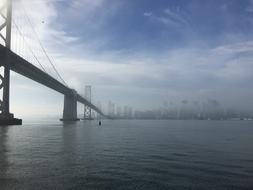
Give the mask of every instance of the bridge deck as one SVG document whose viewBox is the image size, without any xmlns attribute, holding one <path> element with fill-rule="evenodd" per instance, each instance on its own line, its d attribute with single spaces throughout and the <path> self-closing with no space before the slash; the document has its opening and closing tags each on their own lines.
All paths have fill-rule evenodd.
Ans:
<svg viewBox="0 0 253 190">
<path fill-rule="evenodd" d="M 41 70 L 24 59 L 5 47 L 1 45 L 0 46 L 0 66 L 3 66 L 6 62 L 7 57 L 9 61 L 9 65 L 11 70 L 39 83 L 52 89 L 62 94 L 67 95 L 72 95 L 74 91 L 74 90 L 66 86 L 48 74 Z M 79 94 L 76 94 L 76 97 L 77 101 L 90 107 L 95 111 L 104 116 L 105 116 L 97 107 L 88 101 L 83 97 Z"/>
</svg>

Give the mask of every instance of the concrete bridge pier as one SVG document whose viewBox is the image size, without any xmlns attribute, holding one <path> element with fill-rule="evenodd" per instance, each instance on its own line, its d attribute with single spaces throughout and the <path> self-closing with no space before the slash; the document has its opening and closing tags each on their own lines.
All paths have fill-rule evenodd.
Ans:
<svg viewBox="0 0 253 190">
<path fill-rule="evenodd" d="M 76 121 L 81 120 L 77 118 L 77 100 L 76 96 L 77 96 L 75 91 L 73 91 L 73 94 L 64 95 L 64 101 L 63 118 L 59 120 L 64 121 Z"/>
</svg>

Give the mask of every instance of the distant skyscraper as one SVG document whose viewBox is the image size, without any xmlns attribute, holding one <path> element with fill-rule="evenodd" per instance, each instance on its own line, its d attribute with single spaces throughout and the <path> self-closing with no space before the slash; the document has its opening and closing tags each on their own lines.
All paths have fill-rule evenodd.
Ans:
<svg viewBox="0 0 253 190">
<path fill-rule="evenodd" d="M 117 118 L 121 118 L 122 115 L 121 111 L 121 107 L 119 106 L 117 106 L 116 112 Z"/>
<path fill-rule="evenodd" d="M 133 115 L 133 112 L 132 107 L 129 107 L 128 110 L 128 118 L 131 119 Z"/>
<path fill-rule="evenodd" d="M 115 114 L 115 104 L 113 102 L 111 105 L 111 116 L 113 116 L 114 118 Z"/>
<path fill-rule="evenodd" d="M 128 106 L 124 106 L 124 112 L 123 117 L 126 118 L 128 117 Z"/>
<path fill-rule="evenodd" d="M 108 115 L 113 117 L 115 114 L 115 104 L 110 101 L 108 103 Z"/>
<path fill-rule="evenodd" d="M 112 104 L 110 100 L 108 103 L 108 108 L 107 113 L 110 117 L 111 113 L 111 104 Z"/>
</svg>

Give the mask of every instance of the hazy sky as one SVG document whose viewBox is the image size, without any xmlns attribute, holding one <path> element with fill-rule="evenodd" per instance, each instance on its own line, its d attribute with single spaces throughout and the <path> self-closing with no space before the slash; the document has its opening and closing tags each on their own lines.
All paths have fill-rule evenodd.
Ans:
<svg viewBox="0 0 253 190">
<path fill-rule="evenodd" d="M 109 99 L 119 105 L 127 104 L 139 108 L 160 107 L 165 100 L 179 102 L 183 99 L 194 100 L 205 100 L 211 98 L 216 99 L 227 106 L 249 109 L 253 108 L 253 87 L 253 1 L 242 0 L 142 0 L 23 0 L 22 7 L 19 0 L 14 0 L 14 19 L 22 19 L 22 8 L 27 12 L 46 49 L 53 58 L 56 66 L 67 83 L 82 93 L 86 84 L 92 85 L 93 100 L 103 102 L 105 108 Z M 49 89 L 16 74 L 12 74 L 11 103 L 12 112 L 19 116 L 33 114 L 47 115 L 52 114 L 61 114 L 63 105 L 63 96 Z"/>
</svg>

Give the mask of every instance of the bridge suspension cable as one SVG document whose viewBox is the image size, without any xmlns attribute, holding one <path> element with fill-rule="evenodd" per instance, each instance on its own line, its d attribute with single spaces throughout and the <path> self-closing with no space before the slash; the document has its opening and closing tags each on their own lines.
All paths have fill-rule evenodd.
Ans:
<svg viewBox="0 0 253 190">
<path fill-rule="evenodd" d="M 31 21 L 26 12 L 25 8 L 23 8 L 25 15 L 26 18 L 32 29 L 33 30 L 39 44 L 42 50 L 46 56 L 46 57 L 51 65 L 55 72 L 61 80 L 66 86 L 68 86 L 62 77 L 59 73 L 52 61 L 52 60 L 49 56 L 44 47 L 39 37 L 37 32 L 34 27 L 34 26 Z"/>
<path fill-rule="evenodd" d="M 63 83 L 64 85 L 68 86 L 64 79 L 63 78 L 60 74 L 53 62 L 52 59 L 47 52 L 43 45 L 35 28 L 35 27 L 25 9 L 22 4 L 22 3 L 19 4 L 23 12 L 18 14 L 22 14 L 24 16 L 21 22 L 21 26 L 18 25 L 15 18 L 13 18 L 13 25 L 18 33 L 20 37 L 17 37 L 16 41 L 18 41 L 15 43 L 19 43 L 20 39 L 24 40 L 22 46 L 26 45 L 28 49 L 32 56 L 32 57 L 42 70 L 52 76 Z M 35 52 L 36 48 L 33 48 L 32 45 L 38 45 L 40 50 L 39 51 L 40 55 L 38 57 Z M 21 47 L 21 50 L 18 50 L 20 44 L 17 44 L 16 50 L 19 51 L 26 51 L 24 47 Z M 50 65 L 45 67 L 46 61 Z M 25 31 L 21 31 L 23 30 L 21 29 L 24 24 L 25 26 L 23 27 Z M 26 54 L 25 52 L 23 56 L 27 56 L 27 52 Z M 53 72 L 50 71 L 50 67 L 51 67 L 53 71 Z M 29 34 L 27 33 L 30 28 L 30 32 Z M 41 61 L 44 57 L 46 60 Z M 57 74 L 56 75 L 55 77 L 53 73 Z M 36 40 L 36 43 L 32 42 Z M 28 24 L 29 28 L 27 28 Z M 21 9 L 17 10 L 20 11 L 20 10 Z M 38 46 L 37 49 L 38 51 Z"/>
<path fill-rule="evenodd" d="M 45 68 L 44 68 L 38 59 L 29 45 L 26 41 L 23 35 L 22 34 L 22 33 L 15 22 L 14 20 L 13 23 L 19 33 L 22 37 L 24 41 L 25 44 L 26 42 L 26 44 L 33 56 L 36 61 L 40 66 L 44 72 L 46 72 Z"/>
</svg>

